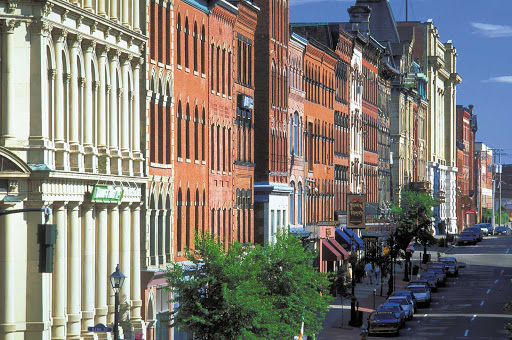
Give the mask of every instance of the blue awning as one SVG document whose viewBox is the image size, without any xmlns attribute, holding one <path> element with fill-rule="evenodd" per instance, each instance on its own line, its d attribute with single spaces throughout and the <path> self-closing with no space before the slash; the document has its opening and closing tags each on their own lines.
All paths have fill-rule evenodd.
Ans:
<svg viewBox="0 0 512 340">
<path fill-rule="evenodd" d="M 351 243 L 351 239 L 352 239 L 356 242 L 357 246 L 357 250 L 365 249 L 365 242 L 359 237 L 350 229 L 346 228 L 342 229 L 336 229 L 338 235 L 344 240 L 343 244 L 344 243 L 348 244 L 350 248 Z"/>
<path fill-rule="evenodd" d="M 350 237 L 339 228 L 336 228 L 336 232 L 335 237 L 336 241 L 345 247 L 346 249 L 350 249 L 351 242 Z"/>
</svg>

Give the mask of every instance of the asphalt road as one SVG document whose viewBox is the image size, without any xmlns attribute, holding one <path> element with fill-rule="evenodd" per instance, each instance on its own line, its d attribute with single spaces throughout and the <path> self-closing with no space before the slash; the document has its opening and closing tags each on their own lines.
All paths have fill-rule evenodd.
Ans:
<svg viewBox="0 0 512 340">
<path fill-rule="evenodd" d="M 420 308 L 412 320 L 408 321 L 400 333 L 399 339 L 501 339 L 508 339 L 508 332 L 505 328 L 508 320 L 512 321 L 512 312 L 503 311 L 504 304 L 512 300 L 512 235 L 505 236 L 489 236 L 475 246 L 457 246 L 451 249 L 447 255 L 455 256 L 459 262 L 466 262 L 466 268 L 459 269 L 459 276 L 448 278 L 447 286 L 439 288 L 437 292 L 433 294 L 433 300 L 430 308 Z M 368 338 L 377 338 L 373 336 Z"/>
</svg>

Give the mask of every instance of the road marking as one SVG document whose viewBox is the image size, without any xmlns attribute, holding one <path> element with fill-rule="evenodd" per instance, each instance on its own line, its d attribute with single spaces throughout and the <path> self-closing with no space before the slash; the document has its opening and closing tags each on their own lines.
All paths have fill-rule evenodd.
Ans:
<svg viewBox="0 0 512 340">
<path fill-rule="evenodd" d="M 483 300 L 480 305 L 481 306 L 483 306 L 484 302 Z"/>
<path fill-rule="evenodd" d="M 473 321 L 476 317 L 476 315 L 473 315 L 473 316 L 470 321 Z"/>
<path fill-rule="evenodd" d="M 487 294 L 489 294 L 491 290 L 492 289 L 488 289 L 486 293 Z"/>
<path fill-rule="evenodd" d="M 506 254 L 508 254 L 510 250 L 510 249 L 511 248 L 507 249 Z"/>
<path fill-rule="evenodd" d="M 409 331 L 412 329 L 410 328 L 406 329 Z"/>
<path fill-rule="evenodd" d="M 499 280 L 498 278 L 497 281 L 496 279 L 494 283 L 497 284 Z"/>
<path fill-rule="evenodd" d="M 504 270 L 501 270 L 501 274 L 505 273 L 504 272 Z"/>
<path fill-rule="evenodd" d="M 427 317 L 428 314 L 424 314 L 424 317 Z"/>
<path fill-rule="evenodd" d="M 464 337 L 467 337 L 469 330 L 467 329 L 464 334 Z"/>
<path fill-rule="evenodd" d="M 421 323 L 419 322 L 421 321 L 417 321 L 417 324 Z"/>
</svg>

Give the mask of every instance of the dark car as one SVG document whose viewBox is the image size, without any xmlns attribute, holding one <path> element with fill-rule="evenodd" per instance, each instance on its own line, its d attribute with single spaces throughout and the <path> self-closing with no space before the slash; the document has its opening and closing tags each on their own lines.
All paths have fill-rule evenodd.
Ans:
<svg viewBox="0 0 512 340">
<path fill-rule="evenodd" d="M 446 286 L 446 275 L 444 271 L 444 268 L 442 268 L 438 266 L 427 266 L 427 272 L 434 272 L 437 277 L 439 281 L 439 285 L 444 286 Z"/>
<path fill-rule="evenodd" d="M 437 286 L 438 288 L 439 281 L 436 274 L 431 272 L 422 272 L 421 274 L 420 272 L 419 278 L 422 279 L 427 280 L 430 287 L 432 291 L 437 291 Z"/>
<path fill-rule="evenodd" d="M 457 239 L 457 243 L 458 245 L 471 244 L 476 244 L 477 242 L 477 236 L 475 232 L 473 231 L 471 231 L 467 230 L 469 231 L 464 231 L 460 233 Z"/>
<path fill-rule="evenodd" d="M 409 296 L 410 298 L 413 302 L 414 308 L 414 312 L 418 311 L 417 310 L 417 301 L 414 295 L 408 290 L 397 290 L 392 293 L 391 296 Z"/>
<path fill-rule="evenodd" d="M 368 320 L 368 334 L 392 334 L 398 336 L 400 331 L 401 323 L 400 321 L 393 312 L 372 312 Z"/>
<path fill-rule="evenodd" d="M 446 266 L 447 270 L 447 275 L 458 276 L 458 269 L 459 267 L 456 261 L 450 260 L 445 260 L 447 259 L 440 261 L 441 262 Z"/>
<path fill-rule="evenodd" d="M 508 233 L 508 227 L 506 226 L 497 226 L 495 229 L 495 234 L 498 235 L 507 235 Z"/>
<path fill-rule="evenodd" d="M 479 242 L 482 241 L 484 234 L 484 233 L 480 227 L 478 226 L 472 226 L 467 228 L 463 231 L 471 231 L 475 233 L 477 238 L 478 243 Z"/>
<path fill-rule="evenodd" d="M 426 306 L 430 306 L 431 300 L 431 294 L 429 288 L 424 285 L 418 285 L 408 285 L 407 290 L 411 291 L 411 292 L 414 296 L 416 299 L 418 304 L 425 304 Z"/>
<path fill-rule="evenodd" d="M 401 305 L 397 303 L 386 302 L 377 307 L 376 312 L 392 312 L 394 313 L 396 317 L 400 319 L 401 326 L 402 328 L 405 323 L 405 321 L 408 317 L 407 312 Z"/>
</svg>

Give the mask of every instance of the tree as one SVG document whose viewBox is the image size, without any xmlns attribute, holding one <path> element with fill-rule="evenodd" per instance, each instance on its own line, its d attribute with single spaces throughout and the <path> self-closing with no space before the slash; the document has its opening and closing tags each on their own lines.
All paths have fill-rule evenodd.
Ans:
<svg viewBox="0 0 512 340">
<path fill-rule="evenodd" d="M 265 247 L 244 248 L 238 243 L 230 244 L 226 253 L 223 244 L 210 234 L 203 237 L 196 235 L 194 252 L 186 250 L 186 258 L 194 264 L 193 270 L 188 270 L 178 263 L 173 263 L 165 275 L 173 293 L 173 302 L 180 304 L 173 312 L 173 326 L 194 333 L 197 339 L 288 339 L 298 334 L 304 313 L 305 335 L 314 335 L 321 327 L 321 323 L 332 297 L 328 293 L 329 283 L 327 276 L 316 271 L 312 266 L 312 261 L 315 256 L 309 249 L 305 249 L 296 237 L 287 233 L 279 233 L 276 237 L 276 244 Z"/>
<path fill-rule="evenodd" d="M 505 206 L 501 206 L 500 211 L 500 212 L 496 211 L 495 214 L 495 224 L 498 225 L 503 225 L 508 223 L 510 219 Z M 487 221 L 491 224 L 492 216 L 492 210 L 487 208 L 484 208 L 482 214 L 482 221 Z M 501 218 L 501 224 L 500 221 L 500 216 Z"/>
</svg>

